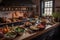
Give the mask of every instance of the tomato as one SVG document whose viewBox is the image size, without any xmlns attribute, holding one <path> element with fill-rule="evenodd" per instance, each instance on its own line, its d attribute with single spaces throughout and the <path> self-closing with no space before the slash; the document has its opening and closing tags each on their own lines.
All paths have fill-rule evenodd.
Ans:
<svg viewBox="0 0 60 40">
<path fill-rule="evenodd" d="M 41 24 L 38 24 L 38 28 L 43 28 L 45 27 Z"/>
</svg>

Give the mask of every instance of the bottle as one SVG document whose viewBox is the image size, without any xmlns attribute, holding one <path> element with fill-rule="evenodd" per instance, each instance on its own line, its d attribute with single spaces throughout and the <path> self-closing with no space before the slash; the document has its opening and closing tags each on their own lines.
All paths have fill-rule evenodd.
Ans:
<svg viewBox="0 0 60 40">
<path fill-rule="evenodd" d="M 37 26 L 40 22 L 38 18 L 37 17 L 35 25 Z"/>
</svg>

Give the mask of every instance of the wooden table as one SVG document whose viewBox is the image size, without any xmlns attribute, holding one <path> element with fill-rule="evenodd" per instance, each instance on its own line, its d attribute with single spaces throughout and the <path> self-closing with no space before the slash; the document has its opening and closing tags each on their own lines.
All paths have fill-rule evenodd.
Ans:
<svg viewBox="0 0 60 40">
<path fill-rule="evenodd" d="M 34 38 L 47 32 L 52 29 L 56 28 L 59 24 L 60 23 L 57 23 L 48 28 L 46 28 L 42 31 L 40 31 L 30 34 L 26 32 L 27 33 L 25 33 L 21 36 L 15 38 L 14 40 L 29 40 Z"/>
</svg>

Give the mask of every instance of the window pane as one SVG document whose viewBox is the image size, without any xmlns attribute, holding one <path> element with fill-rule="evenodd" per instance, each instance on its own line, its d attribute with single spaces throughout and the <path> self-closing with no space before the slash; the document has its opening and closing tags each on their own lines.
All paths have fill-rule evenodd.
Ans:
<svg viewBox="0 0 60 40">
<path fill-rule="evenodd" d="M 51 7 L 53 6 L 53 1 L 49 1 L 50 8 Z"/>
<path fill-rule="evenodd" d="M 52 8 L 45 8 L 44 11 L 45 14 L 50 16 L 51 14 L 52 16 Z"/>
<path fill-rule="evenodd" d="M 45 7 L 48 7 L 48 2 L 45 2 Z"/>
<path fill-rule="evenodd" d="M 53 2 L 51 1 L 46 1 L 45 3 L 45 7 L 52 7 Z"/>
<path fill-rule="evenodd" d="M 48 16 L 52 15 L 52 6 L 53 8 L 52 4 L 53 6 L 53 1 L 47 1 L 46 0 L 45 5 L 44 11 L 45 15 L 50 15 Z"/>
</svg>

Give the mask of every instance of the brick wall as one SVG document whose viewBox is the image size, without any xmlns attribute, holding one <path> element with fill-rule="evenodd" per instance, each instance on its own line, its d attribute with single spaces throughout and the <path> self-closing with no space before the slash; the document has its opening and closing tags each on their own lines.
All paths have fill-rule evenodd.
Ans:
<svg viewBox="0 0 60 40">
<path fill-rule="evenodd" d="M 36 12 L 40 17 L 40 0 L 33 0 L 33 1 L 36 5 Z"/>
<path fill-rule="evenodd" d="M 58 11 L 60 12 L 60 0 L 55 0 L 55 12 L 59 12 Z"/>
</svg>

